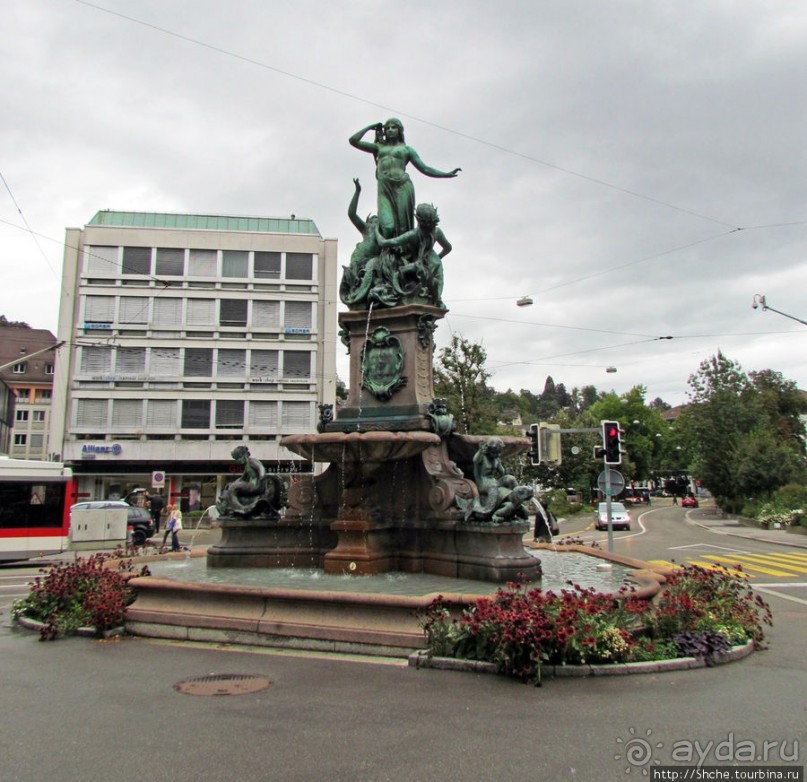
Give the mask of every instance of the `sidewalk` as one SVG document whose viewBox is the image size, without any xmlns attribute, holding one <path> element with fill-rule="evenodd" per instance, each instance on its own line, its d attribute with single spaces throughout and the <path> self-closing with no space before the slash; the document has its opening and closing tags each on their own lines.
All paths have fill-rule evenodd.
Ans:
<svg viewBox="0 0 807 782">
<path fill-rule="evenodd" d="M 690 511 L 689 517 L 694 523 L 703 528 L 721 534 L 799 548 L 807 548 L 807 534 L 796 533 L 781 529 L 763 529 L 751 522 L 746 522 L 735 516 L 725 515 L 715 507 L 706 506 Z"/>
</svg>

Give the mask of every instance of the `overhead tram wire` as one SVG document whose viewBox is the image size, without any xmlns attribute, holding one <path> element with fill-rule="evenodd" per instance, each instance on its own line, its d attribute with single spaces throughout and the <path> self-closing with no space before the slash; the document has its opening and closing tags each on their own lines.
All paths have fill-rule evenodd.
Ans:
<svg viewBox="0 0 807 782">
<path fill-rule="evenodd" d="M 526 295 L 534 296 L 598 277 L 675 253 L 740 232 L 743 228 L 734 228 L 686 244 L 677 246 L 660 252 L 631 261 L 601 269 L 595 272 L 565 281 L 548 287 L 542 288 Z M 456 299 L 451 300 L 456 302 L 508 300 L 512 300 L 514 295 L 490 298 Z"/>
<path fill-rule="evenodd" d="M 385 111 L 390 113 L 408 118 L 425 125 L 496 150 L 624 194 L 729 228 L 733 231 L 742 230 L 739 226 L 721 219 L 611 183 L 605 180 L 570 169 L 470 134 L 459 131 L 418 116 L 302 76 L 255 59 L 160 26 L 104 7 L 84 0 L 74 0 L 79 4 L 186 42 L 270 71 L 277 74 Z"/>
<path fill-rule="evenodd" d="M 0 178 L 10 197 L 13 204 L 24 224 L 25 228 L 23 229 L 9 222 L 7 224 L 25 231 L 30 235 L 46 264 L 60 284 L 62 291 L 66 293 L 63 281 L 52 265 L 43 248 L 38 241 L 36 232 L 34 232 L 21 208 L 4 175 L 0 171 Z"/>
<path fill-rule="evenodd" d="M 532 326 L 582 331 L 614 335 L 644 337 L 655 339 L 660 339 L 654 335 L 642 333 L 626 332 L 586 327 L 574 326 L 552 323 L 547 323 L 483 316 L 470 315 L 451 311 L 448 317 L 452 318 L 456 317 L 474 320 L 482 320 L 516 324 L 520 326 Z"/>
<path fill-rule="evenodd" d="M 549 360 L 569 356 L 580 355 L 597 352 L 601 351 L 633 346 L 666 339 L 673 339 L 670 337 L 657 337 L 657 338 L 634 341 L 584 350 L 546 356 L 535 359 L 508 362 L 500 364 L 496 366 L 490 366 L 491 371 L 495 371 L 509 366 L 541 364 Z"/>
</svg>

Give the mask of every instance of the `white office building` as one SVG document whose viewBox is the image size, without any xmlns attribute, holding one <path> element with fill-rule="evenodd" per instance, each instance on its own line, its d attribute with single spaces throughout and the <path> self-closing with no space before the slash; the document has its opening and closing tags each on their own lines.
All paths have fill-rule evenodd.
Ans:
<svg viewBox="0 0 807 782">
<path fill-rule="evenodd" d="M 164 484 L 162 493 L 191 510 L 213 503 L 218 489 L 238 472 L 230 453 L 241 442 L 272 471 L 287 472 L 311 468 L 278 444 L 283 435 L 315 431 L 319 404 L 335 403 L 336 298 L 337 241 L 323 238 L 312 220 L 181 214 L 101 211 L 83 228 L 66 231 L 59 338 L 66 342 L 57 357 L 51 416 L 51 449 L 73 468 L 81 498 L 92 499 L 121 496 L 133 488 Z"/>
</svg>

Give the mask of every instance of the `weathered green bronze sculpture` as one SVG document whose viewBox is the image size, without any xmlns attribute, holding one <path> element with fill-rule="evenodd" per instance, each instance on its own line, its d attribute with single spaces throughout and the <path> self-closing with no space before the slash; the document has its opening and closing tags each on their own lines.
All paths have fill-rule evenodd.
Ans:
<svg viewBox="0 0 807 782">
<path fill-rule="evenodd" d="M 376 162 L 376 175 L 378 190 L 378 205 L 377 212 L 381 233 L 386 238 L 393 238 L 413 228 L 413 217 L 415 205 L 414 187 L 405 168 L 410 161 L 416 169 L 425 175 L 436 178 L 451 178 L 457 176 L 461 168 L 456 168 L 449 172 L 444 172 L 426 165 L 415 150 L 405 143 L 404 129 L 400 120 L 391 117 L 387 122 L 369 125 L 350 137 L 349 143 L 358 149 L 372 154 Z M 371 143 L 363 138 L 371 130 L 375 130 L 375 139 Z"/>
<path fill-rule="evenodd" d="M 522 504 L 533 497 L 533 489 L 528 486 L 518 486 L 514 477 L 506 472 L 501 460 L 504 444 L 500 438 L 492 437 L 481 442 L 473 459 L 474 480 L 478 490 L 478 496 L 466 499 L 457 496 L 456 503 L 463 513 L 465 521 L 472 520 L 500 522 L 529 518 Z"/>
<path fill-rule="evenodd" d="M 444 172 L 426 165 L 414 149 L 405 143 L 403 127 L 398 119 L 390 119 L 386 123 L 370 125 L 354 134 L 349 140 L 354 147 L 372 154 L 376 162 L 377 196 L 377 215 L 369 215 L 366 221 L 359 218 L 357 208 L 361 188 L 358 179 L 354 179 L 355 190 L 348 209 L 348 215 L 363 237 L 354 250 L 349 267 L 345 267 L 340 289 L 340 298 L 351 310 L 365 310 L 374 306 L 391 307 L 412 303 L 425 304 L 445 308 L 441 298 L 443 283 L 442 258 L 451 251 L 451 246 L 438 224 L 437 210 L 430 204 L 420 204 L 415 210 L 415 191 L 405 167 L 411 162 L 416 169 L 428 176 L 438 178 L 454 178 L 461 169 Z M 375 130 L 375 141 L 365 141 L 363 137 L 371 130 Z M 442 248 L 439 254 L 433 250 L 436 243 Z"/>
<path fill-rule="evenodd" d="M 216 503 L 217 509 L 222 516 L 235 516 L 243 518 L 253 518 L 257 517 L 274 518 L 278 515 L 284 503 L 284 488 L 281 480 L 275 475 L 268 475 L 262 463 L 257 459 L 251 456 L 248 448 L 242 445 L 236 447 L 231 454 L 234 460 L 243 466 L 243 473 L 237 480 L 230 483 L 223 489 Z"/>
</svg>

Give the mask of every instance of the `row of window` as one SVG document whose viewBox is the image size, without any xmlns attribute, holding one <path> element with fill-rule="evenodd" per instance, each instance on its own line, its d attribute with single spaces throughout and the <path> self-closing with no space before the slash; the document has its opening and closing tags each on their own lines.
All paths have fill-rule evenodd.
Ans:
<svg viewBox="0 0 807 782">
<path fill-rule="evenodd" d="M 17 363 L 12 366 L 12 374 L 22 374 L 26 373 L 27 369 L 28 362 L 23 361 L 18 363 Z M 44 372 L 46 375 L 50 375 L 54 374 L 54 365 L 51 363 L 44 363 Z"/>
<path fill-rule="evenodd" d="M 226 327 L 246 327 L 248 323 L 255 329 L 296 332 L 310 332 L 313 326 L 313 301 L 250 301 L 246 299 L 221 299 L 165 297 L 86 295 L 84 299 L 83 321 L 86 328 L 115 323 L 122 325 L 150 325 L 154 328 L 177 328 L 181 326 L 211 327 L 216 325 Z"/>
<path fill-rule="evenodd" d="M 84 274 L 94 276 L 139 275 L 162 277 L 187 276 L 219 278 L 239 278 L 302 280 L 310 281 L 314 279 L 314 255 L 309 253 L 227 250 L 101 246 L 86 246 L 84 253 Z"/>
<path fill-rule="evenodd" d="M 312 351 L 211 348 L 193 348 L 93 346 L 82 346 L 79 364 L 79 374 L 106 377 L 112 375 L 117 379 L 146 379 L 163 380 L 169 378 L 190 377 L 239 379 L 254 382 L 276 382 L 280 379 L 310 379 L 312 375 L 312 359 L 315 355 Z"/>
<path fill-rule="evenodd" d="M 283 430 L 311 429 L 313 402 L 301 401 L 274 401 L 214 400 L 119 399 L 111 400 L 78 398 L 75 404 L 75 428 L 80 429 L 90 428 L 100 431 L 111 432 L 136 428 L 176 430 L 178 424 L 181 429 L 242 429 L 246 426 L 255 429 Z"/>
<path fill-rule="evenodd" d="M 15 434 L 14 437 L 13 442 L 15 446 L 23 446 L 27 445 L 32 449 L 42 449 L 44 442 L 44 434 Z"/>
<path fill-rule="evenodd" d="M 19 388 L 15 390 L 17 404 L 24 404 L 48 402 L 52 399 L 52 393 L 51 389 L 36 389 L 33 401 L 31 398 L 31 389 L 25 388 Z"/>
<path fill-rule="evenodd" d="M 15 420 L 18 422 L 25 422 L 29 421 L 29 413 L 33 422 L 44 422 L 46 418 L 46 411 L 42 410 L 35 410 L 31 411 L 24 409 L 17 409 L 15 412 Z"/>
</svg>

